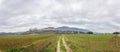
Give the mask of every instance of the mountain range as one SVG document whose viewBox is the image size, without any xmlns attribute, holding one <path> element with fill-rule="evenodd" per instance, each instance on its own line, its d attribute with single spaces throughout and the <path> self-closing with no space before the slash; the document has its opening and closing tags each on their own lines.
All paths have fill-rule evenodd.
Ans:
<svg viewBox="0 0 120 52">
<path fill-rule="evenodd" d="M 92 32 L 92 31 L 85 29 L 73 27 L 63 26 L 61 27 L 56 27 L 58 28 L 50 27 L 40 29 L 36 28 L 30 29 L 28 31 L 22 32 L 8 32 L 10 33 L 6 32 L 1 32 L 0 35 L 12 35 L 25 34 L 48 34 L 61 33 L 83 33 Z"/>
<path fill-rule="evenodd" d="M 57 30 L 62 30 L 69 31 L 73 31 L 86 32 L 92 32 L 90 30 L 78 28 L 72 27 L 63 26 L 63 27 L 54 28 Z"/>
<path fill-rule="evenodd" d="M 34 28 L 35 29 L 31 29 L 25 33 L 37 33 L 41 34 L 48 33 L 83 33 L 92 32 L 92 31 L 85 29 L 73 27 L 61 26 L 63 27 L 56 27 L 58 28 L 50 27 L 40 29 Z"/>
</svg>

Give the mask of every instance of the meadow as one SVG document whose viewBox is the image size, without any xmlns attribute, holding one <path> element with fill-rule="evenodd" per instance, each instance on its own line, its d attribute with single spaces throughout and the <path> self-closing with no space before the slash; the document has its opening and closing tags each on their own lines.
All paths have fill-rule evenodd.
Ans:
<svg viewBox="0 0 120 52">
<path fill-rule="evenodd" d="M 120 37 L 119 35 L 107 34 L 57 34 L 43 35 L 35 34 L 37 35 L 33 34 L 35 35 L 21 35 L 11 36 L 13 35 L 9 36 L 0 36 L 0 52 L 120 52 Z"/>
<path fill-rule="evenodd" d="M 19 51 L 26 52 L 42 52 L 44 48 L 48 46 L 50 44 L 56 39 L 56 35 L 18 35 L 16 36 L 0 36 L 0 48 L 1 52 L 21 52 Z"/>
<path fill-rule="evenodd" d="M 65 35 L 67 41 L 66 41 L 70 48 L 75 52 L 120 52 L 120 37 L 117 35 L 108 35 L 110 34 L 106 35 L 108 34 L 104 35 L 89 35 L 91 34 L 78 35 L 72 34 L 74 35 Z"/>
</svg>

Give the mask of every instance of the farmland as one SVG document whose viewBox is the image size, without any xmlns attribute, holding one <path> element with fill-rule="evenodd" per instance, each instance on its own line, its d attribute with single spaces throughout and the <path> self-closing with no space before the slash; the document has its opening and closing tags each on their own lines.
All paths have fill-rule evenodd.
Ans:
<svg viewBox="0 0 120 52">
<path fill-rule="evenodd" d="M 12 51 L 17 52 L 21 51 L 24 52 L 39 52 L 43 50 L 41 49 L 43 49 L 53 42 L 56 38 L 56 36 L 54 35 L 21 35 L 17 36 L 0 36 L 0 50 L 3 50 L 1 51 L 5 50 L 5 52 L 14 52 Z"/>
<path fill-rule="evenodd" d="M 119 45 L 120 47 L 120 37 L 116 35 L 108 34 L 105 35 L 101 34 L 53 34 L 51 35 L 24 35 L 8 36 L 0 36 L 0 48 L 1 52 L 120 52 L 120 50 L 118 49 L 120 49 Z"/>
<path fill-rule="evenodd" d="M 120 52 L 120 46 L 119 48 L 120 44 L 120 37 L 115 35 L 89 35 L 85 34 L 87 35 L 67 35 L 65 36 L 67 41 L 66 41 L 71 49 L 75 52 L 80 52 L 78 51 L 85 52 Z"/>
</svg>

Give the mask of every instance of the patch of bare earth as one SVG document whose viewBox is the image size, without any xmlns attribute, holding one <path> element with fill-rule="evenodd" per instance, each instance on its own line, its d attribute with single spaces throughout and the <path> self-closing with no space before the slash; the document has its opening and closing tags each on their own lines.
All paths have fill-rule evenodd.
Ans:
<svg viewBox="0 0 120 52">
<path fill-rule="evenodd" d="M 66 52 L 72 52 L 72 50 L 70 49 L 65 41 L 64 36 L 62 39 L 64 47 L 65 45 Z"/>
<path fill-rule="evenodd" d="M 60 52 L 60 40 L 58 40 L 57 45 L 57 51 L 55 52 Z"/>
</svg>

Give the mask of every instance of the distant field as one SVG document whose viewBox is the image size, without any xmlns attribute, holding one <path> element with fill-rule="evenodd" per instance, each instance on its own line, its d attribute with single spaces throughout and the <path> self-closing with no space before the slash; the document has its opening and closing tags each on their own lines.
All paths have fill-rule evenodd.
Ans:
<svg viewBox="0 0 120 52">
<path fill-rule="evenodd" d="M 63 52 L 120 52 L 120 36 L 114 35 L 108 35 L 110 34 L 103 35 L 87 34 L 55 34 L 53 35 L 25 35 L 9 36 L 0 36 L 0 50 L 1 50 L 0 52 L 60 52 L 58 51 Z"/>
</svg>

